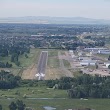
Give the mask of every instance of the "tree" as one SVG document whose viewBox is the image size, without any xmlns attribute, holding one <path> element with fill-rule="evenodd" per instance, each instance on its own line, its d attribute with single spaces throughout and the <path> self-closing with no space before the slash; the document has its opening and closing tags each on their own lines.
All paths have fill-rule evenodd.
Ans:
<svg viewBox="0 0 110 110">
<path fill-rule="evenodd" d="M 0 75 L 0 89 L 10 89 L 18 86 L 19 83 L 21 79 L 19 76 L 15 76 L 12 74 L 3 70 L 1 70 Z"/>
<path fill-rule="evenodd" d="M 9 64 L 7 61 L 6 66 L 7 68 L 11 68 L 12 66 L 12 64 Z"/>
<path fill-rule="evenodd" d="M 12 54 L 11 58 L 11 62 L 14 62 L 14 55 Z"/>
<path fill-rule="evenodd" d="M 18 100 L 15 102 L 11 102 L 11 104 L 9 106 L 9 110 L 25 110 L 25 105 L 22 100 Z"/>
<path fill-rule="evenodd" d="M 2 110 L 2 105 L 0 103 L 0 110 Z"/>
<path fill-rule="evenodd" d="M 68 97 L 71 98 L 76 98 L 77 92 L 76 90 L 70 89 L 66 92 L 68 93 Z"/>
<path fill-rule="evenodd" d="M 25 106 L 26 107 L 22 100 L 18 100 L 16 101 L 17 109 L 20 110 L 25 110 Z"/>
<path fill-rule="evenodd" d="M 110 56 L 109 54 L 108 60 L 110 60 Z"/>
<path fill-rule="evenodd" d="M 12 110 L 16 110 L 17 108 L 17 106 L 15 102 L 11 102 L 10 106 L 9 104 L 9 109 Z"/>
<path fill-rule="evenodd" d="M 110 65 L 109 64 L 108 69 L 110 69 Z"/>
<path fill-rule="evenodd" d="M 98 65 L 96 63 L 96 69 L 98 69 Z"/>
<path fill-rule="evenodd" d="M 25 54 L 25 58 L 28 58 L 28 56 L 29 55 Z"/>
<path fill-rule="evenodd" d="M 20 62 L 19 61 L 15 61 L 15 64 L 18 66 L 20 66 Z"/>
</svg>

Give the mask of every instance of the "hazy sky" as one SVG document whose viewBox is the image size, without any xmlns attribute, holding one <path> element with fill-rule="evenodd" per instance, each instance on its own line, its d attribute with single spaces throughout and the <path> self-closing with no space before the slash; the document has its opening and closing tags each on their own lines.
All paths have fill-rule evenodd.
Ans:
<svg viewBox="0 0 110 110">
<path fill-rule="evenodd" d="M 106 19 L 110 19 L 110 0 L 0 0 L 0 17 L 14 17 L 31 16 L 44 16 L 67 17 L 80 17 L 95 18 Z"/>
</svg>

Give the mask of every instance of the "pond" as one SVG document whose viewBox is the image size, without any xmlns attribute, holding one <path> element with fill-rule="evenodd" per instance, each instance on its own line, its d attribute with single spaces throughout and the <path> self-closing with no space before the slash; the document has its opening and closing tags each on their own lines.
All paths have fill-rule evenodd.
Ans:
<svg viewBox="0 0 110 110">
<path fill-rule="evenodd" d="M 49 106 L 44 106 L 46 107 L 42 107 L 46 110 L 55 110 L 57 109 Z"/>
</svg>

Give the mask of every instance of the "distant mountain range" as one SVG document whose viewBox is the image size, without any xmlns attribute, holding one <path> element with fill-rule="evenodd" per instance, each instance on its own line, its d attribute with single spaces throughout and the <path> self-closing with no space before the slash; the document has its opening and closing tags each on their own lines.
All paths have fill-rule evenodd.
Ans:
<svg viewBox="0 0 110 110">
<path fill-rule="evenodd" d="M 52 17 L 38 16 L 39 17 L 33 16 L 29 16 L 25 17 L 14 17 L 4 18 L 0 18 L 0 23 L 26 23 L 41 24 L 110 24 L 110 20 L 96 19 L 87 18 L 79 17 Z"/>
</svg>

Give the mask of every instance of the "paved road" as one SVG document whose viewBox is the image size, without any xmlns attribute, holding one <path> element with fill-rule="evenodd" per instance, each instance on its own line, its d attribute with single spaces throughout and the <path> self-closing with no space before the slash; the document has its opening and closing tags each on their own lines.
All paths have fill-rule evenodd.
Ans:
<svg viewBox="0 0 110 110">
<path fill-rule="evenodd" d="M 48 51 L 42 51 L 40 56 L 38 64 L 36 78 L 37 76 L 38 80 L 43 80 L 45 76 L 45 72 L 46 68 L 48 55 Z"/>
</svg>

